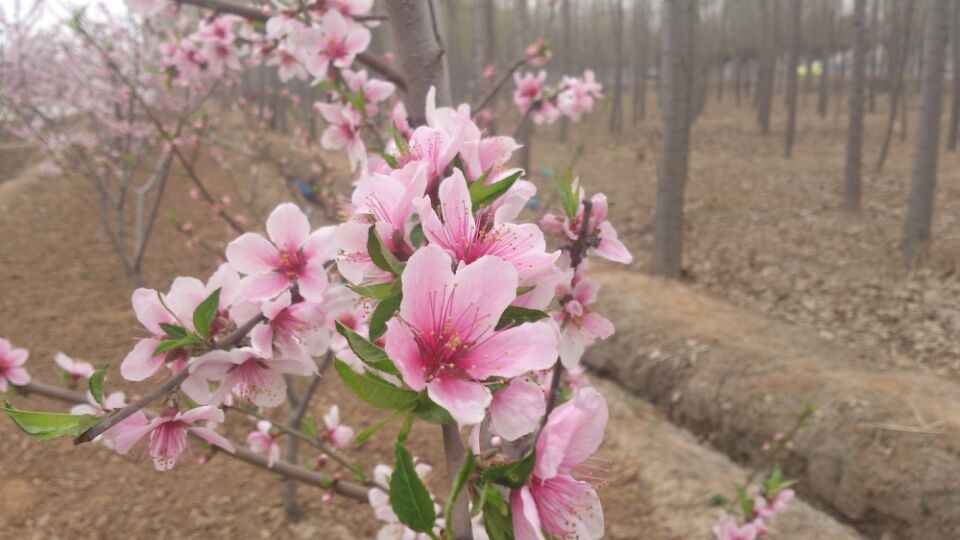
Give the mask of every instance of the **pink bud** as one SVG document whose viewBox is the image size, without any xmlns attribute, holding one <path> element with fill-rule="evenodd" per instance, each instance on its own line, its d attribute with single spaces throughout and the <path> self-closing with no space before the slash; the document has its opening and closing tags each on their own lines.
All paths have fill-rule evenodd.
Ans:
<svg viewBox="0 0 960 540">
<path fill-rule="evenodd" d="M 782 432 L 777 432 L 774 436 L 774 440 L 779 442 L 780 441 L 783 439 L 784 435 Z"/>
<path fill-rule="evenodd" d="M 332 495 L 330 492 L 326 492 L 322 495 L 321 499 L 321 503 L 329 503 L 332 499 Z"/>
</svg>

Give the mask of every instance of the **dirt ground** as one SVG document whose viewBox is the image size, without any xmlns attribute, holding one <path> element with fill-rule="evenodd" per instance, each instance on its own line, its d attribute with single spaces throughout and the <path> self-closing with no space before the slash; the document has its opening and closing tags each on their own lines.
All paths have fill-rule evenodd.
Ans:
<svg viewBox="0 0 960 540">
<path fill-rule="evenodd" d="M 686 259 L 689 278 L 733 301 L 768 312 L 771 316 L 815 328 L 823 338 L 841 340 L 857 348 L 865 361 L 933 370 L 953 376 L 960 371 L 960 347 L 949 339 L 960 327 L 960 286 L 953 268 L 960 262 L 960 236 L 955 235 L 959 201 L 955 154 L 944 155 L 931 268 L 906 277 L 897 267 L 897 246 L 908 178 L 910 145 L 895 142 L 889 165 L 883 174 L 866 173 L 863 213 L 854 220 L 839 211 L 844 136 L 842 125 L 801 114 L 795 158 L 782 160 L 780 136 L 760 137 L 748 108 L 718 107 L 712 101 L 695 129 L 688 198 Z M 69 441 L 38 444 L 19 434 L 7 421 L 0 423 L 0 537 L 36 538 L 124 536 L 170 538 L 178 536 L 368 538 L 379 528 L 369 512 L 346 500 L 322 505 L 318 489 L 300 489 L 309 518 L 297 525 L 287 524 L 280 505 L 280 480 L 218 455 L 205 469 L 194 463 L 160 475 L 138 457 L 123 457 L 91 445 L 76 450 Z M 60 179 L 39 177 L 34 164 L 3 168 L 0 183 L 0 334 L 31 350 L 30 371 L 39 380 L 55 383 L 52 356 L 58 350 L 95 363 L 119 364 L 138 328 L 129 306 L 130 285 L 87 206 L 83 188 Z M 611 215 L 623 238 L 637 256 L 636 271 L 648 264 L 657 143 L 653 118 L 615 139 L 605 132 L 605 120 L 600 112 L 572 130 L 568 142 L 559 143 L 557 128 L 540 129 L 533 146 L 534 165 L 561 168 L 580 142 L 585 148 L 578 169 L 589 190 L 605 190 L 614 204 Z M 164 289 L 175 275 L 207 275 L 218 264 L 214 257 L 186 244 L 170 223 L 190 221 L 212 239 L 230 238 L 221 226 L 210 222 L 208 209 L 188 197 L 189 181 L 175 177 L 145 262 L 147 283 Z M 669 521 L 713 514 L 705 505 L 666 518 L 650 495 L 663 492 L 638 476 L 636 482 L 612 482 L 600 491 L 612 538 L 685 538 Z M 326 383 L 313 410 L 316 418 L 332 403 L 341 403 L 344 421 L 360 429 L 377 418 L 336 384 Z M 200 170 L 213 189 L 242 201 L 232 175 L 207 164 Z M 392 429 L 370 441 L 367 465 L 389 460 Z M 868 115 L 867 170 L 877 145 L 882 114 Z M 414 445 L 419 456 L 438 467 L 433 482 L 443 477 L 437 448 Z M 14 398 L 25 408 L 61 409 L 62 405 L 39 398 Z M 226 432 L 236 440 L 244 438 L 250 423 L 229 422 Z M 666 451 L 661 447 L 628 458 L 655 462 Z M 541 205 L 554 202 L 541 174 Z M 638 465 L 628 462 L 613 467 L 611 477 Z M 628 454 L 614 448 L 603 451 L 613 461 Z M 695 473 L 701 465 L 696 459 L 688 465 Z"/>
</svg>

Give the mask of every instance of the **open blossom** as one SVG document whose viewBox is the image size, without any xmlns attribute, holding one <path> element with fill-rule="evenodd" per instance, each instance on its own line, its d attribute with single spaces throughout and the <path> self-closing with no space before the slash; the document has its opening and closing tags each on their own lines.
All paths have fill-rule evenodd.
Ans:
<svg viewBox="0 0 960 540">
<path fill-rule="evenodd" d="M 491 426 L 494 432 L 504 440 L 513 441 L 534 431 L 538 426 L 546 410 L 544 391 L 538 383 L 524 378 L 515 378 L 509 384 L 494 395 L 490 409 L 491 417 Z"/>
<path fill-rule="evenodd" d="M 546 94 L 546 85 L 547 73 L 542 70 L 536 75 L 530 73 L 514 75 L 516 86 L 513 99 L 520 113 L 525 115 L 529 114 L 532 121 L 536 124 L 550 124 L 556 121 L 562 115 L 556 106 Z"/>
<path fill-rule="evenodd" d="M 233 445 L 225 438 L 210 428 L 195 425 L 200 422 L 219 424 L 224 422 L 224 414 L 222 410 L 212 406 L 201 406 L 182 413 L 175 409 L 169 408 L 142 426 L 130 427 L 116 437 L 114 441 L 117 452 L 126 455 L 138 441 L 149 434 L 149 440 L 147 453 L 152 459 L 157 470 L 164 471 L 172 469 L 180 455 L 189 448 L 187 437 L 191 433 L 209 444 L 217 446 L 231 453 L 235 451 Z"/>
<path fill-rule="evenodd" d="M 606 195 L 597 192 L 591 199 L 591 211 L 588 226 L 588 235 L 597 237 L 597 244 L 594 249 L 597 255 L 613 262 L 628 264 L 634 259 L 625 246 L 619 239 L 616 231 L 611 223 L 607 220 L 608 212 L 608 205 Z M 546 231 L 564 234 L 571 240 L 576 240 L 581 230 L 584 217 L 583 208 L 584 193 L 580 188 L 578 202 L 577 212 L 573 221 L 564 215 L 562 219 L 553 214 L 545 214 L 541 221 L 542 228 Z"/>
<path fill-rule="evenodd" d="M 280 459 L 280 448 L 276 436 L 271 433 L 272 424 L 268 421 L 262 420 L 257 422 L 257 429 L 248 434 L 247 439 L 247 444 L 253 452 L 266 456 L 268 459 L 267 467 L 271 467 Z"/>
<path fill-rule="evenodd" d="M 87 379 L 92 376 L 95 370 L 91 364 L 85 361 L 75 360 L 62 352 L 57 352 L 54 359 L 57 365 L 69 378 L 72 384 L 76 384 L 80 379 Z"/>
<path fill-rule="evenodd" d="M 759 537 L 760 533 L 757 522 L 752 522 L 741 525 L 738 524 L 735 518 L 721 511 L 718 523 L 713 527 L 712 531 L 716 540 L 754 540 Z"/>
<path fill-rule="evenodd" d="M 245 233 L 227 246 L 226 255 L 229 262 L 240 272 L 247 275 L 241 282 L 242 295 L 249 301 L 261 301 L 275 298 L 296 284 L 301 296 L 311 302 L 320 302 L 328 281 L 324 264 L 333 259 L 334 249 L 332 238 L 333 227 L 324 227 L 311 233 L 307 216 L 293 203 L 283 203 L 273 210 L 267 220 L 266 225 L 269 241 L 257 233 Z"/>
<path fill-rule="evenodd" d="M 330 336 L 326 324 L 326 315 L 318 304 L 307 302 L 292 303 L 292 294 L 285 290 L 277 299 L 263 302 L 261 306 L 261 313 L 268 320 L 260 323 L 251 330 L 250 335 L 252 347 L 265 357 L 273 357 L 275 344 L 281 356 L 305 355 L 309 357 L 321 355 L 328 348 Z"/>
<path fill-rule="evenodd" d="M 597 281 L 580 275 L 574 275 L 573 269 L 567 271 L 567 276 L 573 276 L 572 283 L 569 279 L 562 282 L 556 289 L 556 295 L 562 306 L 562 310 L 554 314 L 554 319 L 561 327 L 560 358 L 565 368 L 572 369 L 578 365 L 585 349 L 599 339 L 606 339 L 614 333 L 614 326 L 609 320 L 591 311 L 587 306 L 596 301 L 600 285 Z"/>
<path fill-rule="evenodd" d="M 537 441 L 534 471 L 527 485 L 512 492 L 511 499 L 513 526 L 517 540 L 544 539 L 543 531 L 558 538 L 573 538 L 596 539 L 603 537 L 604 523 L 599 499 L 592 485 L 576 476 L 595 479 L 595 468 L 585 463 L 600 445 L 609 414 L 604 398 L 592 388 L 586 388 L 576 393 L 571 400 L 559 406 L 552 412 Z"/>
<path fill-rule="evenodd" d="M 768 500 L 765 496 L 759 495 L 755 498 L 754 509 L 754 516 L 761 519 L 770 520 L 786 510 L 788 503 L 795 497 L 795 492 L 791 489 L 786 489 L 779 492 L 772 500 Z"/>
<path fill-rule="evenodd" d="M 332 447 L 336 449 L 345 448 L 349 445 L 353 438 L 354 430 L 348 426 L 341 424 L 338 405 L 333 405 L 330 409 L 328 413 L 324 415 L 323 419 L 326 431 L 326 437 Z"/>
<path fill-rule="evenodd" d="M 285 45 L 280 45 L 267 60 L 267 65 L 278 66 L 278 75 L 281 81 L 286 82 L 293 78 L 301 79 L 305 79 L 307 75 L 306 71 L 296 56 L 296 52 L 291 50 Z"/>
<path fill-rule="evenodd" d="M 338 10 L 331 10 L 324 14 L 319 26 L 307 28 L 296 33 L 293 38 L 303 59 L 303 63 L 310 74 L 319 79 L 326 79 L 328 69 L 331 65 L 341 69 L 350 67 L 356 56 L 368 47 L 372 36 L 369 29 L 348 19 Z"/>
<path fill-rule="evenodd" d="M 5 338 L 0 338 L 0 392 L 6 392 L 9 384 L 20 386 L 28 384 L 31 380 L 29 373 L 22 367 L 29 357 L 29 353 L 26 349 L 20 348 L 13 348 L 11 342 Z"/>
<path fill-rule="evenodd" d="M 190 368 L 192 375 L 203 379 L 221 381 L 220 385 L 210 398 L 210 404 L 219 405 L 233 392 L 244 400 L 263 407 L 274 407 L 280 405 L 285 400 L 287 385 L 282 374 L 308 376 L 316 373 L 316 365 L 308 358 L 297 357 L 285 358 L 265 358 L 252 348 L 240 348 L 227 351 L 221 350 L 211 351 L 198 358 Z"/>
<path fill-rule="evenodd" d="M 566 77 L 562 80 L 557 100 L 560 111 L 575 122 L 580 120 L 583 114 L 592 111 L 595 100 L 602 97 L 602 86 L 596 82 L 593 71 L 587 70 L 582 78 Z"/>
<path fill-rule="evenodd" d="M 349 105 L 337 103 L 316 103 L 317 109 L 329 124 L 321 136 L 321 144 L 323 148 L 330 150 L 346 150 L 352 172 L 355 171 L 366 162 L 366 148 L 360 133 L 360 127 L 362 120 L 361 115 Z"/>
<path fill-rule="evenodd" d="M 387 353 L 397 364 L 405 383 L 417 391 L 425 389 L 432 400 L 446 409 L 462 426 L 481 422 L 492 399 L 490 390 L 481 382 L 492 377 L 510 378 L 552 366 L 557 354 L 556 328 L 543 321 L 525 324 L 498 331 L 494 329 L 503 312 L 516 297 L 517 272 L 509 263 L 496 257 L 484 256 L 473 262 L 459 267 L 455 274 L 451 269 L 453 261 L 439 246 L 429 245 L 418 251 L 409 259 L 403 277 L 403 299 L 397 316 L 389 321 L 385 336 Z"/>
<path fill-rule="evenodd" d="M 365 111 L 368 116 L 373 116 L 377 114 L 379 110 L 379 103 L 389 97 L 395 90 L 395 84 L 375 78 L 369 78 L 366 70 L 353 71 L 348 69 L 343 69 L 342 75 L 347 87 L 351 92 L 358 93 L 363 96 Z"/>
<path fill-rule="evenodd" d="M 545 240 L 541 231 L 535 224 L 523 224 L 505 223 L 497 225 L 480 222 L 474 214 L 470 194 L 465 178 L 459 169 L 455 169 L 452 175 L 444 180 L 439 187 L 440 212 L 442 220 L 433 209 L 429 197 L 424 197 L 416 201 L 415 206 L 421 218 L 424 234 L 432 244 L 440 246 L 458 262 L 471 263 L 486 255 L 496 256 L 510 263 L 516 271 L 521 286 L 531 285 L 533 279 L 549 270 L 559 256 L 559 252 L 547 253 Z"/>
</svg>

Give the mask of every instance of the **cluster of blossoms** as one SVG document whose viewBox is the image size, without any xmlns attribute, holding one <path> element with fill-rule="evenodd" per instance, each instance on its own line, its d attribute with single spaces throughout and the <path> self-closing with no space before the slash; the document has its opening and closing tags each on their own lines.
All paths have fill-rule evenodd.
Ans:
<svg viewBox="0 0 960 540">
<path fill-rule="evenodd" d="M 541 69 L 537 74 L 529 73 L 514 75 L 516 87 L 513 97 L 514 103 L 521 114 L 526 115 L 537 125 L 546 125 L 553 124 L 562 117 L 566 117 L 575 122 L 580 120 L 584 114 L 592 111 L 596 100 L 602 98 L 602 87 L 595 79 L 594 73 L 588 69 L 581 78 L 568 76 L 564 76 L 559 84 L 553 87 L 547 85 L 547 72 Z"/>
<path fill-rule="evenodd" d="M 720 512 L 718 522 L 713 528 L 713 534 L 717 540 L 753 540 L 766 536 L 768 532 L 767 525 L 778 515 L 785 511 L 789 502 L 796 495 L 792 489 L 784 489 L 774 495 L 758 494 L 752 502 L 752 509 L 747 519 L 741 524 L 736 517 L 726 512 Z"/>
</svg>

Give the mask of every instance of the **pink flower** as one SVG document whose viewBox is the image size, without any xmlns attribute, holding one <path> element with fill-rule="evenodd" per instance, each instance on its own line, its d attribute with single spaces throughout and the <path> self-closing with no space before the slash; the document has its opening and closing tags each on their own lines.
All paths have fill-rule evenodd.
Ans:
<svg viewBox="0 0 960 540">
<path fill-rule="evenodd" d="M 756 521 L 742 525 L 738 525 L 735 519 L 724 512 L 721 512 L 719 522 L 714 526 L 712 530 L 716 540 L 754 540 L 759 537 L 759 532 Z"/>
<path fill-rule="evenodd" d="M 261 301 L 274 298 L 295 285 L 305 300 L 315 302 L 320 301 L 328 282 L 324 264 L 333 258 L 332 227 L 324 227 L 311 233 L 307 216 L 293 203 L 283 203 L 273 210 L 267 220 L 266 225 L 269 241 L 257 233 L 245 233 L 227 246 L 226 255 L 229 262 L 240 272 L 248 275 L 241 280 L 241 290 L 246 300 Z"/>
<path fill-rule="evenodd" d="M 293 78 L 304 79 L 307 77 L 306 71 L 296 56 L 295 51 L 292 51 L 284 45 L 280 45 L 268 59 L 266 63 L 272 66 L 278 66 L 278 76 L 282 82 L 286 82 Z"/>
<path fill-rule="evenodd" d="M 280 459 L 280 447 L 277 441 L 277 437 L 271 433 L 272 424 L 268 421 L 262 420 L 257 423 L 257 429 L 248 434 L 247 439 L 247 444 L 253 452 L 266 456 L 268 459 L 267 467 L 271 467 Z"/>
<path fill-rule="evenodd" d="M 29 373 L 22 367 L 29 357 L 29 353 L 26 349 L 20 348 L 13 348 L 11 342 L 5 338 L 0 338 L 0 392 L 6 392 L 8 389 L 8 384 L 18 386 L 22 386 L 28 384 L 31 380 Z"/>
<path fill-rule="evenodd" d="M 443 217 L 442 222 L 426 196 L 416 201 L 415 206 L 420 216 L 424 234 L 431 243 L 440 246 L 458 262 L 471 263 L 486 255 L 499 257 L 512 265 L 516 271 L 521 286 L 531 285 L 533 279 L 547 271 L 559 257 L 559 252 L 547 253 L 545 240 L 541 231 L 535 224 L 523 224 L 505 223 L 497 225 L 482 222 L 475 217 L 468 187 L 465 178 L 459 169 L 455 169 L 452 175 L 444 180 L 439 187 L 440 212 Z"/>
<path fill-rule="evenodd" d="M 87 379 L 92 376 L 95 370 L 93 366 L 88 362 L 75 360 L 61 352 L 57 352 L 54 358 L 55 362 L 66 374 L 69 378 L 72 384 L 76 384 L 80 379 Z"/>
<path fill-rule="evenodd" d="M 487 256 L 460 267 L 455 274 L 451 269 L 453 261 L 439 246 L 429 245 L 415 252 L 407 263 L 403 280 L 403 297 L 398 316 L 390 320 L 385 337 L 387 353 L 397 364 L 405 383 L 417 391 L 426 389 L 431 399 L 446 409 L 461 425 L 481 422 L 493 396 L 482 382 L 491 377 L 510 378 L 549 367 L 555 360 L 557 352 L 556 329 L 543 321 L 525 324 L 498 331 L 494 328 L 507 306 L 516 298 L 517 272 L 509 263 L 498 258 Z"/>
<path fill-rule="evenodd" d="M 321 137 L 321 147 L 330 150 L 346 150 L 350 165 L 351 171 L 355 171 L 366 162 L 366 148 L 359 131 L 362 120 L 361 115 L 349 105 L 336 103 L 317 103 L 316 108 L 330 125 L 324 131 Z"/>
<path fill-rule="evenodd" d="M 234 391 L 241 399 L 262 407 L 276 407 L 285 401 L 287 385 L 283 377 L 284 373 L 305 376 L 316 373 L 316 366 L 310 359 L 298 357 L 286 358 L 264 358 L 251 348 L 239 348 L 228 351 L 220 350 L 211 351 L 196 359 L 190 368 L 192 375 L 203 379 L 221 381 L 220 385 L 210 398 L 210 404 L 219 405 Z"/>
<path fill-rule="evenodd" d="M 348 87 L 351 92 L 358 93 L 362 95 L 364 99 L 364 105 L 365 111 L 368 116 L 373 116 L 377 114 L 379 110 L 379 103 L 389 97 L 395 90 L 395 85 L 392 83 L 373 78 L 368 78 L 366 70 L 362 70 L 355 72 L 348 69 L 344 69 L 341 74 Z"/>
<path fill-rule="evenodd" d="M 556 295 L 564 309 L 554 314 L 554 320 L 561 326 L 560 357 L 565 368 L 572 369 L 578 365 L 585 349 L 599 339 L 605 339 L 614 333 L 614 326 L 609 320 L 589 310 L 587 306 L 595 302 L 600 286 L 595 280 L 577 275 L 572 278 L 573 284 L 571 289 L 571 280 L 565 280 L 556 288 Z M 573 271 L 569 270 L 567 275 L 573 275 Z"/>
<path fill-rule="evenodd" d="M 596 237 L 597 243 L 594 249 L 597 255 L 608 260 L 625 264 L 631 263 L 633 259 L 631 254 L 619 239 L 616 231 L 607 219 L 608 211 L 607 197 L 601 193 L 597 193 L 591 199 L 592 204 L 590 218 L 588 225 L 588 235 Z M 541 226 L 545 231 L 565 234 L 571 240 L 575 240 L 579 235 L 584 217 L 582 204 L 584 195 L 582 188 L 579 192 L 577 212 L 572 223 L 565 214 L 562 220 L 553 214 L 545 214 L 541 221 Z"/>
<path fill-rule="evenodd" d="M 513 441 L 534 431 L 538 426 L 546 410 L 544 391 L 539 384 L 524 378 L 515 378 L 504 388 L 494 394 L 490 409 L 492 429 L 504 440 Z"/>
<path fill-rule="evenodd" d="M 318 305 L 307 302 L 292 303 L 290 291 L 284 291 L 277 299 L 263 302 L 261 309 L 266 321 L 255 326 L 250 333 L 251 344 L 259 353 L 268 358 L 273 355 L 274 343 L 276 342 L 281 355 L 290 357 L 298 355 L 317 356 L 325 351 L 329 343 L 329 333 L 325 326 L 325 315 Z"/>
<path fill-rule="evenodd" d="M 528 73 L 522 75 L 518 73 L 513 76 L 517 87 L 512 98 L 520 113 L 525 115 L 529 113 L 531 119 L 537 124 L 549 124 L 555 122 L 560 116 L 559 110 L 548 100 L 545 92 L 547 73 L 542 70 L 536 75 Z"/>
<path fill-rule="evenodd" d="M 413 130 L 409 123 L 408 115 L 404 103 L 401 101 L 397 101 L 392 110 L 391 115 L 391 119 L 395 128 L 404 139 L 409 139 L 413 132 Z"/>
<path fill-rule="evenodd" d="M 328 413 L 324 415 L 323 419 L 326 430 L 326 436 L 332 447 L 336 449 L 344 448 L 348 447 L 354 436 L 354 430 L 348 426 L 340 424 L 339 406 L 333 404 Z"/>
<path fill-rule="evenodd" d="M 92 395 L 87 391 L 87 404 L 82 404 L 76 405 L 70 409 L 70 414 L 75 415 L 81 415 L 86 414 L 96 416 L 101 416 L 107 412 L 119 409 L 126 405 L 125 394 L 121 391 L 116 391 L 104 396 L 104 402 L 103 406 L 96 402 Z"/>
<path fill-rule="evenodd" d="M 533 473 L 527 485 L 512 492 L 511 499 L 514 532 L 517 540 L 544 539 L 541 529 L 551 535 L 563 538 L 571 537 L 597 539 L 603 537 L 604 523 L 599 497 L 589 482 L 574 478 L 574 474 L 594 481 L 596 468 L 585 463 L 600 445 L 609 414 L 604 398 L 592 388 L 578 391 L 571 400 L 557 407 L 551 414 L 536 443 L 536 460 Z"/>
<path fill-rule="evenodd" d="M 324 14 L 319 26 L 307 28 L 294 35 L 294 42 L 299 46 L 305 67 L 310 74 L 319 79 L 326 79 L 329 65 L 342 69 L 350 67 L 356 56 L 367 48 L 372 37 L 368 29 L 345 18 L 342 13 L 336 10 L 331 10 Z"/>
<path fill-rule="evenodd" d="M 118 453 L 126 455 L 134 445 L 145 436 L 149 434 L 148 455 L 153 459 L 155 467 L 159 472 L 172 469 L 180 455 L 188 449 L 187 434 L 191 433 L 210 444 L 217 446 L 231 453 L 235 451 L 231 442 L 208 427 L 195 426 L 195 423 L 202 421 L 218 424 L 224 421 L 224 412 L 214 406 L 201 406 L 182 413 L 172 409 L 168 409 L 142 426 L 132 427 L 115 438 L 115 446 Z"/>
<path fill-rule="evenodd" d="M 774 518 L 779 514 L 785 511 L 789 502 L 794 498 L 795 492 L 791 489 L 786 489 L 779 492 L 771 502 L 766 497 L 759 495 L 755 498 L 754 509 L 754 516 L 765 520 Z"/>
<path fill-rule="evenodd" d="M 560 111 L 575 121 L 579 121 L 583 114 L 592 111 L 595 100 L 602 97 L 602 86 L 596 82 L 592 71 L 586 70 L 583 79 L 571 77 L 564 77 L 557 100 Z"/>
</svg>

